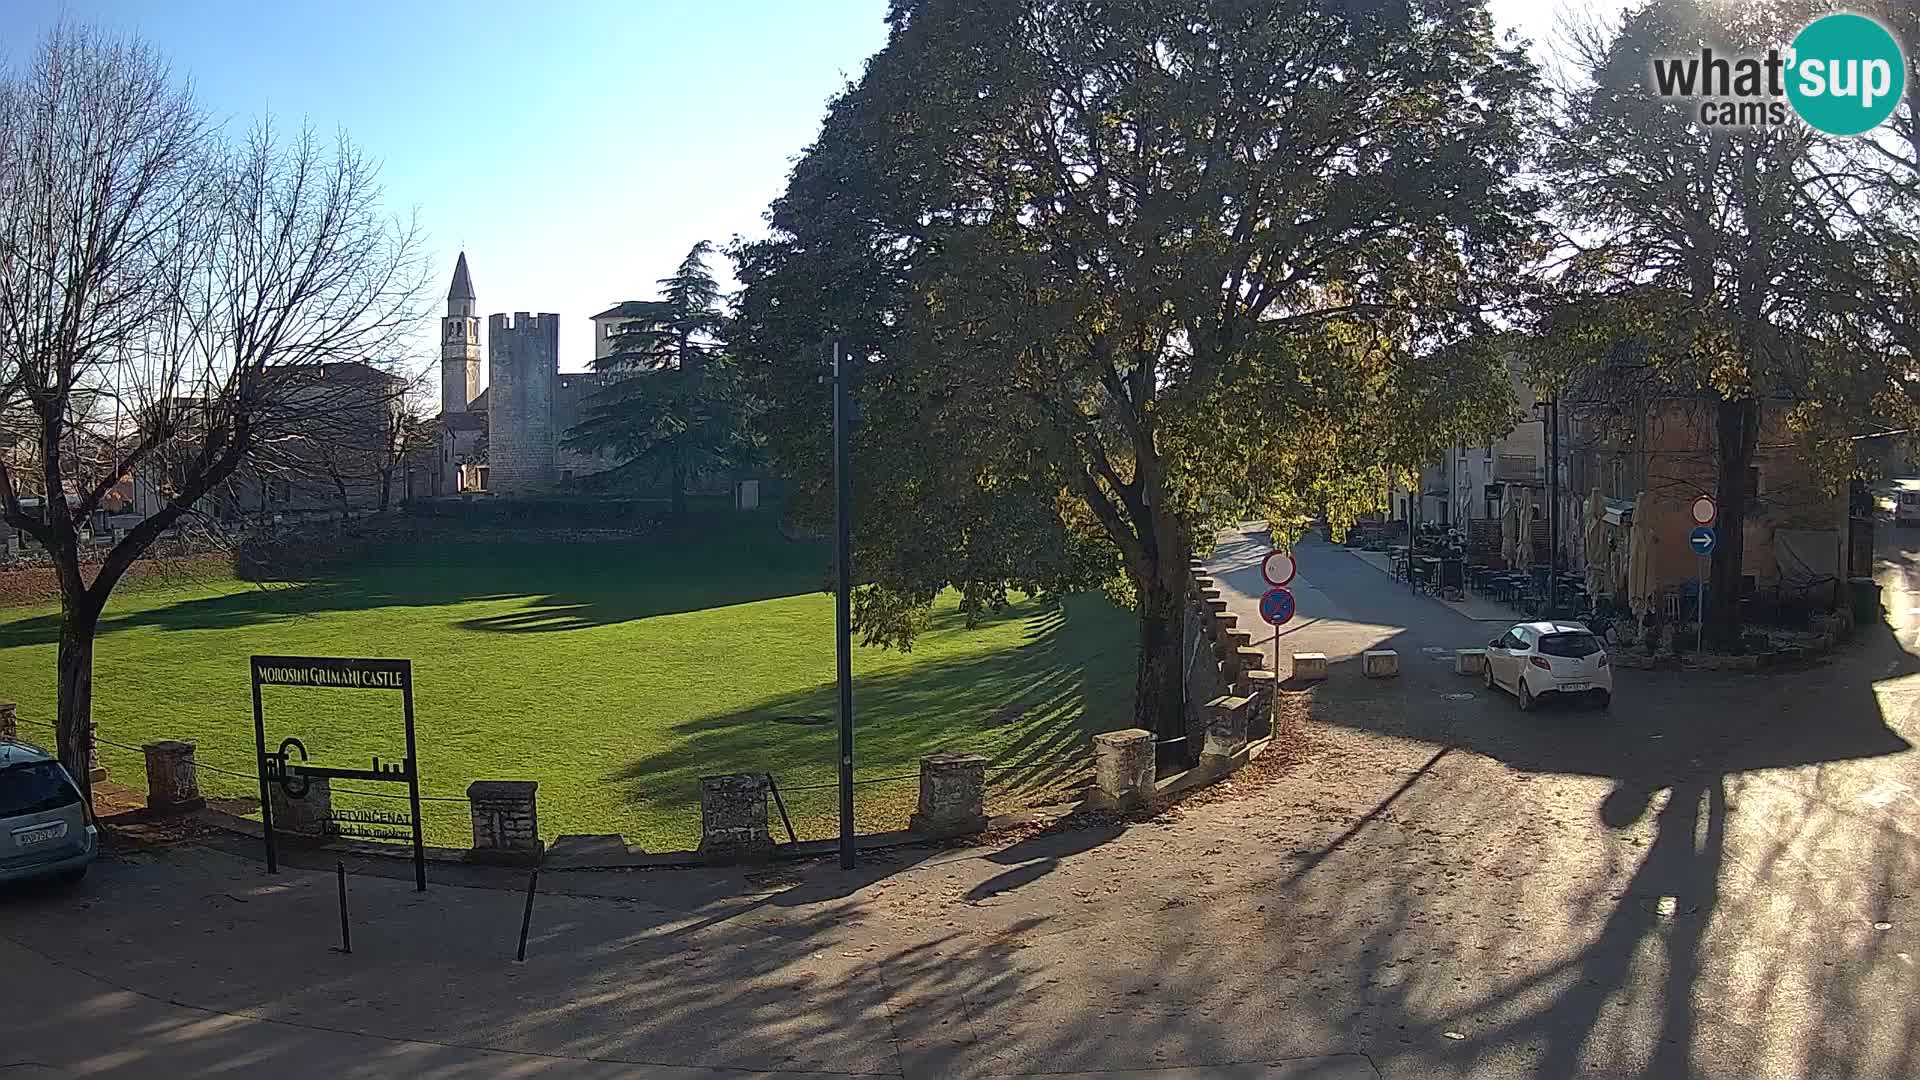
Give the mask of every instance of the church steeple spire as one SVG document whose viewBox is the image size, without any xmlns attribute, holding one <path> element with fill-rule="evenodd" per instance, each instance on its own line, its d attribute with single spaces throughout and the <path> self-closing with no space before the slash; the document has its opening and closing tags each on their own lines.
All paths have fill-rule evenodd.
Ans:
<svg viewBox="0 0 1920 1080">
<path fill-rule="evenodd" d="M 475 311 L 477 301 L 464 252 L 460 252 L 448 294 L 447 315 L 442 321 L 442 408 L 445 413 L 465 412 L 480 392 L 481 347 L 479 326 Z"/>
<path fill-rule="evenodd" d="M 448 295 L 448 316 L 472 316 L 477 297 L 472 284 L 466 258 L 463 250 L 458 257 Z"/>
</svg>

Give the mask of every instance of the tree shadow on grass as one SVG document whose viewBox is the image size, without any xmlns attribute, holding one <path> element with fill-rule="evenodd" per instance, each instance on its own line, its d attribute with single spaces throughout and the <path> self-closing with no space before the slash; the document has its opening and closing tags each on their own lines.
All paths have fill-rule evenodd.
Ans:
<svg viewBox="0 0 1920 1080">
<path fill-rule="evenodd" d="M 1013 649 L 948 661 L 934 661 L 855 679 L 855 749 L 863 828 L 903 828 L 914 792 L 919 757 L 941 751 L 976 752 L 989 757 L 989 799 L 1062 791 L 1088 768 L 1090 736 L 1126 724 L 1134 654 L 1130 619 L 1097 596 L 1068 597 L 1062 611 L 1014 611 L 1000 617 L 1023 618 L 1029 640 Z M 797 819 L 831 816 L 838 756 L 838 693 L 836 683 L 826 680 L 808 689 L 763 700 L 750 708 L 704 716 L 673 726 L 671 748 L 630 761 L 607 778 L 625 786 L 628 802 L 665 809 L 698 806 L 700 776 L 730 773 L 773 773 Z M 955 624 L 964 616 L 945 611 L 932 630 Z M 825 722 L 794 723 L 796 717 Z"/>
<path fill-rule="evenodd" d="M 681 532 L 631 541 L 569 545 L 525 543 L 462 546 L 449 560 L 424 566 L 380 563 L 346 569 L 334 578 L 306 581 L 255 581 L 253 587 L 221 595 L 153 604 L 115 615 L 111 606 L 100 627 L 100 636 L 144 627 L 180 631 L 242 629 L 327 613 L 398 607 L 429 609 L 479 602 L 526 601 L 515 610 L 453 622 L 460 629 L 510 633 L 575 630 L 805 594 L 820 588 L 819 547 L 749 532 L 703 538 Z M 0 647 L 52 644 L 59 639 L 60 616 L 55 613 L 0 623 Z"/>
</svg>

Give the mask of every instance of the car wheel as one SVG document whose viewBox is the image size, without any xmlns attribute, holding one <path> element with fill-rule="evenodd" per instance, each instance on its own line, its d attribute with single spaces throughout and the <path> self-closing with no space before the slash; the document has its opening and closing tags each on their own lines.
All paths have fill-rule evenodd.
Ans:
<svg viewBox="0 0 1920 1080">
<path fill-rule="evenodd" d="M 79 867 L 64 871 L 57 875 L 57 880 L 66 884 L 72 884 L 80 882 L 87 874 L 90 864 L 86 864 Z"/>
<path fill-rule="evenodd" d="M 1485 688 L 1489 691 L 1494 691 L 1497 687 L 1493 672 L 1493 668 L 1490 660 L 1483 663 L 1483 683 Z"/>
<path fill-rule="evenodd" d="M 1596 692 L 1596 703 L 1598 708 L 1602 710 L 1607 710 L 1610 706 L 1611 697 L 1610 692 L 1602 690 Z"/>
<path fill-rule="evenodd" d="M 1535 704 L 1535 699 L 1528 689 L 1523 674 L 1517 682 L 1517 698 L 1521 711 L 1531 711 Z"/>
</svg>

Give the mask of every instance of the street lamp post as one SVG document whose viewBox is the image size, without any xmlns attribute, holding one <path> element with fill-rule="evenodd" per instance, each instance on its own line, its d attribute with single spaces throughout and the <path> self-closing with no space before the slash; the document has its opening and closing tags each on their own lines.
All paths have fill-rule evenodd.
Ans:
<svg viewBox="0 0 1920 1080">
<path fill-rule="evenodd" d="M 836 340 L 832 348 L 834 473 L 836 492 L 836 655 L 839 702 L 839 763 L 838 767 L 840 866 L 846 871 L 855 867 L 853 808 L 853 706 L 851 672 L 851 621 L 850 612 L 852 503 L 848 428 L 851 421 L 846 372 L 840 345 Z"/>
</svg>

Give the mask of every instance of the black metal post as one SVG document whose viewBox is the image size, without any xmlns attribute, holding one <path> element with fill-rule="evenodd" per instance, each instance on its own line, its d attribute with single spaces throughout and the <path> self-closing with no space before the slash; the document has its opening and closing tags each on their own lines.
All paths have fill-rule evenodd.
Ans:
<svg viewBox="0 0 1920 1080">
<path fill-rule="evenodd" d="M 1549 539 L 1549 578 L 1547 596 L 1546 619 L 1558 618 L 1558 578 L 1560 563 L 1559 433 L 1556 395 L 1548 399 L 1547 408 L 1548 439 Z"/>
<path fill-rule="evenodd" d="M 836 486 L 836 548 L 837 576 L 836 603 L 836 645 L 840 716 L 839 749 L 839 804 L 840 864 L 843 871 L 855 867 L 853 784 L 853 706 L 851 672 L 851 610 L 850 606 L 852 505 L 848 427 L 850 407 L 847 388 L 847 375 L 838 341 L 833 344 L 834 414 L 833 418 L 834 466 Z"/>
<path fill-rule="evenodd" d="M 256 656 L 251 662 L 252 701 L 256 739 L 256 767 L 259 774 L 260 806 L 267 867 L 269 874 L 277 874 L 277 856 L 268 777 L 266 772 L 264 722 L 259 663 Z"/>
<path fill-rule="evenodd" d="M 427 888 L 425 866 L 423 832 L 419 787 L 419 773 L 410 668 L 410 662 L 403 678 L 403 705 L 410 813 L 412 818 L 411 833 L 417 892 L 425 892 Z"/>
<path fill-rule="evenodd" d="M 516 962 L 525 962 L 526 945 L 530 927 L 539 870 L 539 865 L 536 861 L 530 873 L 516 957 Z"/>
<path fill-rule="evenodd" d="M 341 946 L 340 951 L 344 954 L 352 954 L 345 869 L 343 861 L 336 861 L 336 867 L 341 931 Z"/>
<path fill-rule="evenodd" d="M 767 778 L 769 789 L 789 837 L 789 843 L 797 843 L 797 837 L 783 799 L 778 790 L 774 774 L 768 773 Z"/>
</svg>

